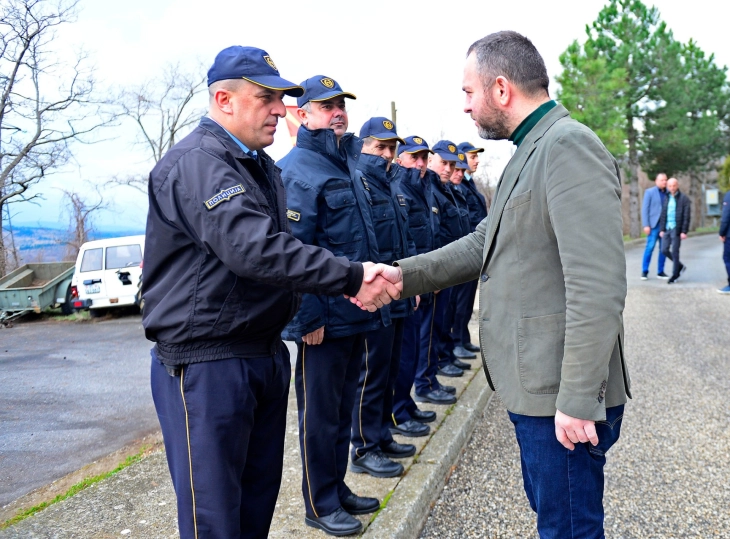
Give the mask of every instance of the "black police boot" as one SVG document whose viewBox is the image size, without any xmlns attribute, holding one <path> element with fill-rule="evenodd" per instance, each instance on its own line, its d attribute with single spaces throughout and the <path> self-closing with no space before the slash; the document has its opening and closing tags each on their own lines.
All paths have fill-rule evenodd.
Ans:
<svg viewBox="0 0 730 539">
<path fill-rule="evenodd" d="M 440 375 L 450 377 L 459 377 L 463 376 L 463 370 L 451 364 L 447 364 L 442 367 L 438 367 L 437 374 Z"/>
<path fill-rule="evenodd" d="M 464 346 L 458 346 L 453 349 L 453 355 L 458 358 L 463 359 L 476 359 L 476 355 L 472 352 L 468 351 Z"/>
<path fill-rule="evenodd" d="M 375 450 L 367 453 L 362 457 L 353 459 L 350 465 L 350 471 L 357 473 L 367 473 L 374 477 L 381 478 L 397 477 L 403 474 L 404 468 L 402 464 L 392 461 L 380 450 Z"/>
<path fill-rule="evenodd" d="M 479 352 L 480 350 L 479 346 L 475 345 L 471 343 L 467 343 L 462 346 L 468 351 L 473 352 Z"/>
<path fill-rule="evenodd" d="M 427 423 L 435 421 L 436 417 L 437 417 L 435 411 L 425 410 L 421 410 L 417 408 L 409 414 L 413 420 L 422 423 Z"/>
<path fill-rule="evenodd" d="M 454 359 L 452 363 L 454 366 L 462 370 L 467 370 L 471 369 L 471 365 L 458 359 Z"/>
<path fill-rule="evenodd" d="M 320 529 L 330 535 L 339 536 L 352 535 L 362 530 L 362 523 L 340 507 L 329 515 L 321 517 L 315 517 L 305 516 L 305 522 L 308 526 Z"/>
<path fill-rule="evenodd" d="M 428 435 L 431 431 L 429 426 L 418 422 L 414 420 L 410 420 L 396 425 L 390 426 L 390 432 L 393 434 L 399 434 L 408 437 L 419 437 Z M 390 454 L 384 448 L 383 451 L 389 457 L 395 456 Z"/>
<path fill-rule="evenodd" d="M 393 440 L 388 444 L 380 446 L 382 451 L 388 458 L 406 458 L 414 455 L 416 451 L 415 445 L 411 444 L 400 444 Z M 422 427 L 426 425 L 418 425 Z"/>
<path fill-rule="evenodd" d="M 348 497 L 341 501 L 341 504 L 344 510 L 351 515 L 357 515 L 373 513 L 380 508 L 380 502 L 375 498 L 357 496 L 352 492 Z"/>
<path fill-rule="evenodd" d="M 451 395 L 455 395 L 456 391 L 456 389 L 454 386 L 444 385 L 443 384 L 439 386 L 441 390 Z"/>
<path fill-rule="evenodd" d="M 439 389 L 427 393 L 423 395 L 416 394 L 415 399 L 418 402 L 427 402 L 435 404 L 446 404 L 444 405 L 452 404 L 456 402 L 456 397 L 445 392 Z"/>
</svg>

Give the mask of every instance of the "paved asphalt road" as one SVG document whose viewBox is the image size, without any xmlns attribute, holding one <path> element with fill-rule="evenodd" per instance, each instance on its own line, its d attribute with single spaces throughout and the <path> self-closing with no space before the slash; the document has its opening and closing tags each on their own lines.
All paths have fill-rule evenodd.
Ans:
<svg viewBox="0 0 730 539">
<path fill-rule="evenodd" d="M 656 278 L 656 257 L 652 263 L 649 281 L 640 281 L 642 247 L 627 250 L 628 295 L 625 312 L 626 341 L 633 396 L 626 409 L 621 438 L 608 455 L 605 498 L 607 538 L 730 538 L 730 376 L 730 298 L 715 291 L 727 283 L 721 256 L 721 245 L 715 234 L 687 239 L 680 254 L 688 269 L 675 285 Z M 503 404 L 495 396 L 433 509 L 421 538 L 536 538 L 535 519 L 523 492 L 517 444 Z"/>
</svg>

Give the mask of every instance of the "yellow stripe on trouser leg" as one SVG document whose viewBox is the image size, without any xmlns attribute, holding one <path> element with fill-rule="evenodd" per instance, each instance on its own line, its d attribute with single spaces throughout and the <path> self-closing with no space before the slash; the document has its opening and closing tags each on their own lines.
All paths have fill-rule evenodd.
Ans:
<svg viewBox="0 0 730 539">
<path fill-rule="evenodd" d="M 195 495 L 193 479 L 192 455 L 190 441 L 190 432 L 188 414 L 184 391 L 184 379 L 185 367 L 181 368 L 180 381 L 180 388 L 182 400 L 185 412 L 186 431 L 188 450 L 189 460 L 190 480 L 192 503 L 192 510 L 194 525 L 195 538 L 197 539 L 198 535 L 196 512 Z"/>
<path fill-rule="evenodd" d="M 306 427 L 307 417 L 307 394 L 306 387 L 305 364 L 306 343 L 303 343 L 302 348 L 302 377 L 304 400 L 303 425 L 303 438 L 304 460 L 305 473 L 309 496 L 310 505 L 316 518 L 320 518 L 314 506 L 308 470 L 307 447 L 307 431 Z"/>
<path fill-rule="evenodd" d="M 365 353 L 366 351 L 365 361 L 366 371 L 363 383 L 359 407 L 359 425 L 360 435 L 364 445 L 367 443 L 364 437 L 364 434 L 362 428 L 362 405 L 364 394 L 366 388 L 369 369 L 368 362 L 369 357 L 368 344 L 367 337 L 365 340 Z M 358 448 L 355 450 L 356 456 L 360 457 Z"/>
</svg>

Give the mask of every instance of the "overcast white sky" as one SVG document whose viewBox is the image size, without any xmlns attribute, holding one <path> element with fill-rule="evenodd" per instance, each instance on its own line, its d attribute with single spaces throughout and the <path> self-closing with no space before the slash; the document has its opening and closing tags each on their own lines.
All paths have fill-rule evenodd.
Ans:
<svg viewBox="0 0 730 539">
<path fill-rule="evenodd" d="M 79 20 L 60 33 L 58 43 L 60 55 L 81 44 L 91 54 L 97 78 L 106 86 L 136 84 L 155 75 L 168 62 L 194 63 L 197 58 L 209 65 L 218 51 L 230 45 L 251 45 L 267 50 L 285 78 L 297 82 L 320 73 L 336 79 L 344 89 L 357 95 L 358 99 L 349 103 L 350 131 L 359 132 L 360 127 L 370 116 L 390 116 L 390 102 L 397 102 L 397 128 L 400 136 L 421 135 L 431 143 L 442 134 L 456 143 L 466 140 L 485 147 L 498 174 L 509 155 L 510 143 L 479 141 L 472 121 L 462 111 L 461 77 L 466 50 L 472 42 L 494 31 L 512 29 L 529 37 L 544 57 L 552 82 L 560 70 L 558 57 L 574 39 L 585 40 L 585 26 L 595 19 L 605 0 L 584 0 L 497 2 L 489 0 L 452 2 L 396 2 L 392 0 L 328 4 L 306 1 L 235 1 L 211 4 L 190 0 L 127 0 L 123 3 L 106 0 L 82 0 Z M 14 206 L 15 222 L 58 221 L 62 216 L 57 186 L 85 189 L 84 182 L 102 182 L 111 175 L 150 169 L 142 154 L 132 146 L 134 133 L 128 124 L 102 134 L 113 140 L 77 150 L 77 165 L 67 173 L 53 177 L 39 188 L 47 199 L 39 207 L 26 204 Z M 715 53 L 718 65 L 730 65 L 730 49 L 727 40 L 728 3 L 709 0 L 659 0 L 654 3 L 678 40 L 695 39 L 706 53 Z M 113 206 L 96 220 L 101 225 L 144 227 L 147 200 L 129 188 L 115 188 L 105 193 Z M 276 159 L 285 155 L 291 145 L 283 118 L 274 145 L 267 150 Z"/>
</svg>

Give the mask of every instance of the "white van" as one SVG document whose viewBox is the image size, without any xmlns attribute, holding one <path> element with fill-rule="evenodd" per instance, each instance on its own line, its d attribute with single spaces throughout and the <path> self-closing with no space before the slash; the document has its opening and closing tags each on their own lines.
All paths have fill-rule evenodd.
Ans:
<svg viewBox="0 0 730 539">
<path fill-rule="evenodd" d="M 101 316 L 111 307 L 137 305 L 138 287 L 142 271 L 141 266 L 144 250 L 145 235 L 139 235 L 91 241 L 83 244 L 78 255 L 72 285 L 73 308 L 78 309 L 88 309 L 92 317 Z"/>
</svg>

